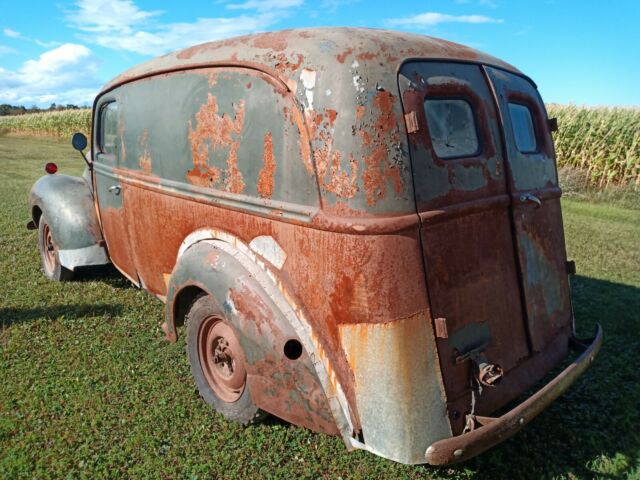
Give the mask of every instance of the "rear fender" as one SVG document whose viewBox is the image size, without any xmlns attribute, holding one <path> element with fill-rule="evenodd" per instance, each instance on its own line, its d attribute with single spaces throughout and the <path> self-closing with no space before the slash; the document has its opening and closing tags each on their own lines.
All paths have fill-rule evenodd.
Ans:
<svg viewBox="0 0 640 480">
<path fill-rule="evenodd" d="M 79 266 L 98 265 L 109 263 L 90 187 L 84 179 L 60 174 L 54 174 L 41 177 L 33 186 L 29 195 L 29 200 L 33 221 L 37 225 L 42 214 L 46 215 L 51 229 L 53 240 L 58 249 L 60 263 L 68 269 L 72 270 Z"/>
<path fill-rule="evenodd" d="M 340 434 L 350 447 L 353 430 L 344 394 L 324 357 L 299 309 L 291 306 L 291 300 L 279 288 L 284 288 L 253 259 L 230 243 L 218 239 L 200 240 L 186 249 L 177 262 L 168 285 L 165 330 L 170 339 L 176 339 L 175 325 L 180 293 L 197 288 L 209 294 L 221 305 L 245 352 L 247 363 L 248 383 L 254 403 L 260 408 L 292 423 L 330 434 Z M 297 359 L 288 358 L 284 346 L 290 341 L 298 342 L 302 347 L 302 355 Z"/>
</svg>

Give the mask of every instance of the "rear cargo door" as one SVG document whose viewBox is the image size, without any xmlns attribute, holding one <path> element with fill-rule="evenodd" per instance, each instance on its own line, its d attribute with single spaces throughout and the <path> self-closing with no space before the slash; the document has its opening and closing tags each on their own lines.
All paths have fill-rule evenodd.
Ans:
<svg viewBox="0 0 640 480">
<path fill-rule="evenodd" d="M 466 64 L 431 62 L 411 62 L 403 65 L 399 79 L 409 139 L 417 210 L 421 218 L 421 239 L 430 300 L 435 326 L 439 356 L 450 408 L 453 402 L 469 393 L 472 363 L 463 357 L 476 349 L 484 352 L 489 362 L 500 365 L 506 374 L 530 354 L 529 350 L 511 221 L 510 204 L 504 161 L 500 144 L 499 117 L 489 85 L 481 66 Z"/>
<path fill-rule="evenodd" d="M 564 237 L 555 156 L 552 139 L 549 131 L 546 110 L 534 85 L 524 78 L 496 68 L 484 67 L 493 85 L 503 125 L 507 159 L 507 180 L 512 199 L 512 213 L 528 322 L 528 328 L 534 352 L 540 352 L 563 328 L 566 332 L 570 327 L 571 318 Z"/>
</svg>

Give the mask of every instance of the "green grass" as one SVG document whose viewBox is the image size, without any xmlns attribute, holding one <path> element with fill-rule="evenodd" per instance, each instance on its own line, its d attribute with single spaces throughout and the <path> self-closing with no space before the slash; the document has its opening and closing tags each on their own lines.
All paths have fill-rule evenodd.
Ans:
<svg viewBox="0 0 640 480">
<path fill-rule="evenodd" d="M 0 426 L 0 478 L 271 478 L 570 478 L 640 478 L 640 367 L 640 211 L 576 201 L 563 201 L 569 256 L 577 261 L 579 276 L 573 281 L 575 307 L 581 333 L 590 334 L 596 320 L 604 324 L 605 344 L 595 363 L 569 391 L 514 438 L 463 465 L 443 469 L 399 465 L 362 451 L 348 453 L 340 440 L 273 420 L 247 429 L 225 421 L 200 400 L 190 376 L 183 339 L 176 344 L 166 343 L 158 327 L 163 315 L 163 305 L 110 270 L 85 275 L 79 282 L 61 284 L 47 281 L 41 273 L 34 232 L 24 229 L 29 216 L 26 198 L 32 182 L 42 174 L 45 161 L 57 161 L 62 172 L 79 174 L 84 162 L 66 142 L 0 137 Z"/>
</svg>

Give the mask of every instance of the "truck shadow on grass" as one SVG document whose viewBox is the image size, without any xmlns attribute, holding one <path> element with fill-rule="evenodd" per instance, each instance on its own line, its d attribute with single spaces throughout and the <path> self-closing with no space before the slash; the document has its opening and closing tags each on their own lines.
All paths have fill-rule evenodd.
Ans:
<svg viewBox="0 0 640 480">
<path fill-rule="evenodd" d="M 97 266 L 76 268 L 73 279 L 74 282 L 84 282 L 101 281 L 109 285 L 114 288 L 120 289 L 124 289 L 133 287 L 133 284 L 126 278 L 111 264 Z"/>
<path fill-rule="evenodd" d="M 640 370 L 637 365 L 640 348 L 640 288 L 582 276 L 572 279 L 573 302 L 579 336 L 588 337 L 593 334 L 595 323 L 600 321 L 605 336 L 602 348 L 594 363 L 568 391 L 520 432 L 504 443 L 462 465 L 451 468 L 447 473 L 457 476 L 469 469 L 476 473 L 477 478 L 506 478 L 516 465 L 521 465 L 520 478 L 594 478 L 618 478 L 639 467 L 640 447 L 640 409 L 637 402 L 640 397 Z"/>
<path fill-rule="evenodd" d="M 122 311 L 122 307 L 118 305 L 108 304 L 87 304 L 73 305 L 74 304 L 29 308 L 0 308 L 0 329 L 8 327 L 15 324 L 41 319 L 46 319 L 52 321 L 63 316 L 67 319 L 78 319 L 96 317 L 114 317 L 119 315 Z"/>
</svg>

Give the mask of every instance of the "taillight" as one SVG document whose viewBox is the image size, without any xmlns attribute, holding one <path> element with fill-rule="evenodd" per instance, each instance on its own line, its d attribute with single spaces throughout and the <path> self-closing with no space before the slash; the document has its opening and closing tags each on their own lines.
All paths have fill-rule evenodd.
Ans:
<svg viewBox="0 0 640 480">
<path fill-rule="evenodd" d="M 45 171 L 49 174 L 53 174 L 57 172 L 58 168 L 56 164 L 51 162 L 49 163 L 47 163 L 45 167 Z"/>
</svg>

